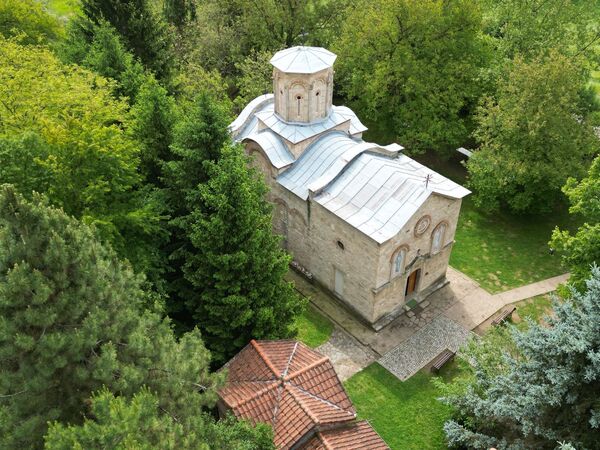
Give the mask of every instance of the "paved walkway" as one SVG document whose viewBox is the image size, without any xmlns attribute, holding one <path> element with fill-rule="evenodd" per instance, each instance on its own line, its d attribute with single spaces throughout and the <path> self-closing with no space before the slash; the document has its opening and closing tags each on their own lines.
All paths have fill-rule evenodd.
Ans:
<svg viewBox="0 0 600 450">
<path fill-rule="evenodd" d="M 472 333 L 460 325 L 441 315 L 419 330 L 408 339 L 382 357 L 378 362 L 403 381 L 409 378 L 425 366 L 444 350 L 449 349 L 455 353 L 468 341 Z"/>
<path fill-rule="evenodd" d="M 483 323 L 508 304 L 551 292 L 568 279 L 568 273 L 555 277 L 494 295 L 481 288 L 479 284 L 461 272 L 449 267 L 446 275 L 450 283 L 427 298 L 428 306 L 416 316 L 402 315 L 378 332 L 360 322 L 336 300 L 291 270 L 289 278 L 294 281 L 298 290 L 310 298 L 313 305 L 334 322 L 336 328 L 330 340 L 317 349 L 330 357 L 341 379 L 345 380 L 377 359 L 400 378 L 410 376 L 424 366 L 445 348 L 455 349 L 456 345 L 475 328 Z M 441 333 L 448 332 L 448 338 L 445 342 Z"/>
</svg>

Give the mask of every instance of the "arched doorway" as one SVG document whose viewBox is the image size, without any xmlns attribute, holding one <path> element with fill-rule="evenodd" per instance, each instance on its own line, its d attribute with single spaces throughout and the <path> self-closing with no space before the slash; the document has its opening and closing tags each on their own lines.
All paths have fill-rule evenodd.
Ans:
<svg viewBox="0 0 600 450">
<path fill-rule="evenodd" d="M 407 298 L 411 296 L 415 293 L 417 289 L 420 276 L 421 269 L 416 269 L 416 270 L 412 272 L 409 276 L 407 280 L 405 293 L 405 297 Z"/>
</svg>

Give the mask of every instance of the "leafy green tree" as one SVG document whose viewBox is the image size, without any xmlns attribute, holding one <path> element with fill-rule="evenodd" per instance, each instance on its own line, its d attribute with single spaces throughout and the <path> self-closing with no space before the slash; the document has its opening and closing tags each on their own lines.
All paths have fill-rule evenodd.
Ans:
<svg viewBox="0 0 600 450">
<path fill-rule="evenodd" d="M 178 47 L 183 60 L 201 63 L 206 70 L 216 69 L 224 77 L 240 75 L 236 66 L 256 52 L 266 51 L 272 53 L 283 48 L 298 45 L 328 46 L 336 38 L 346 6 L 351 3 L 347 0 L 330 1 L 316 0 L 292 0 L 283 2 L 271 0 L 210 0 L 199 2 L 194 23 L 184 29 Z"/>
<path fill-rule="evenodd" d="M 558 250 L 562 256 L 564 265 L 568 268 L 571 274 L 569 284 L 581 290 L 584 286 L 584 281 L 589 277 L 591 264 L 600 264 L 600 155 L 594 161 L 588 173 L 587 177 L 578 182 L 573 178 L 569 179 L 563 190 L 569 199 L 571 204 L 570 212 L 582 216 L 586 222 L 573 234 L 566 230 L 554 229 L 550 245 Z"/>
<path fill-rule="evenodd" d="M 226 449 L 239 450 L 274 450 L 272 435 L 268 426 L 263 424 L 253 427 L 247 423 L 228 419 L 215 423 L 209 415 L 198 414 L 185 421 L 176 421 L 173 417 L 161 413 L 157 397 L 145 389 L 135 394 L 131 400 L 121 397 L 116 397 L 105 389 L 91 397 L 91 418 L 87 418 L 83 424 L 66 426 L 56 422 L 51 425 L 45 438 L 45 450 L 53 450 L 125 448 L 129 449 L 194 450 Z"/>
<path fill-rule="evenodd" d="M 129 52 L 122 42 L 121 38 L 114 28 L 106 21 L 102 21 L 97 25 L 88 23 L 88 29 L 93 30 L 90 41 L 80 25 L 84 19 L 79 18 L 79 23 L 72 22 L 68 29 L 67 37 L 63 43 L 58 46 L 59 54 L 63 61 L 80 65 L 89 69 L 104 77 L 118 81 L 116 93 L 129 98 L 129 102 L 133 103 L 141 86 L 149 77 L 141 63 Z"/>
<path fill-rule="evenodd" d="M 600 25 L 598 21 L 598 3 L 594 0 L 555 0 L 551 1 L 541 0 L 524 1 L 520 0 L 480 0 L 484 14 L 484 32 L 493 38 L 502 65 L 505 59 L 511 60 L 518 55 L 528 60 L 548 54 L 551 49 L 569 56 L 584 55 L 591 60 L 598 55 L 599 49 L 594 45 L 600 38 Z"/>
<path fill-rule="evenodd" d="M 60 23 L 56 18 L 45 11 L 41 2 L 34 0 L 2 0 L 0 3 L 0 34 L 7 38 L 15 36 L 19 36 L 20 42 L 24 44 L 33 44 L 44 43 L 58 39 L 63 35 L 63 30 Z"/>
<path fill-rule="evenodd" d="M 164 0 L 163 5 L 163 13 L 168 22 L 179 28 L 183 27 L 186 23 L 195 19 L 196 15 L 196 0 Z"/>
<path fill-rule="evenodd" d="M 560 442 L 570 443 L 575 448 L 595 448 L 600 440 L 600 368 L 598 362 L 600 343 L 600 269 L 594 268 L 585 293 L 572 292 L 572 298 L 554 304 L 555 317 L 545 318 L 549 326 L 531 323 L 526 330 L 511 329 L 518 356 L 505 355 L 504 368 L 501 372 L 486 369 L 477 357 L 471 358 L 476 379 L 464 392 L 446 397 L 445 401 L 455 408 L 455 418 L 447 422 L 444 427 L 450 447 L 481 449 L 493 448 L 504 449 L 555 449 Z"/>
<path fill-rule="evenodd" d="M 191 220 L 186 230 L 195 250 L 186 259 L 183 269 L 187 280 L 193 285 L 194 291 L 186 300 L 187 309 L 202 331 L 207 345 L 218 362 L 223 362 L 232 356 L 252 338 L 273 339 L 289 337 L 294 334 L 293 323 L 303 308 L 303 302 L 290 283 L 283 278 L 287 271 L 290 258 L 280 247 L 279 240 L 272 232 L 271 208 L 265 199 L 267 188 L 259 174 L 248 167 L 248 161 L 239 146 L 226 146 L 219 161 L 205 163 L 209 176 L 208 182 L 197 187 L 197 202 L 202 206 L 192 211 Z"/>
<path fill-rule="evenodd" d="M 240 111 L 251 101 L 259 96 L 272 91 L 272 68 L 270 61 L 272 54 L 271 52 L 258 52 L 249 56 L 236 66 L 240 73 L 236 83 L 239 90 L 238 94 L 234 102 L 237 110 Z"/>
<path fill-rule="evenodd" d="M 123 125 L 128 121 L 127 104 L 113 97 L 114 83 L 76 66 L 68 66 L 60 63 L 50 51 L 42 47 L 22 46 L 12 41 L 0 39 L 0 138 L 4 143 L 0 158 L 0 180 L 14 184 L 28 197 L 33 189 L 47 194 L 53 204 L 62 207 L 68 213 L 96 225 L 103 237 L 113 243 L 120 255 L 129 258 L 138 271 L 143 271 L 159 264 L 152 252 L 163 232 L 160 223 L 160 206 L 141 186 L 141 177 L 138 172 L 139 158 L 138 144 L 126 133 Z M 19 150 L 27 143 L 28 162 L 23 166 L 23 154 Z M 25 166 L 33 169 L 27 175 L 23 171 Z"/>
<path fill-rule="evenodd" d="M 427 149 L 442 151 L 452 150 L 464 143 L 470 132 L 469 114 L 474 108 L 482 92 L 481 69 L 487 65 L 487 47 L 480 37 L 481 15 L 477 3 L 470 0 L 445 1 L 441 0 L 384 0 L 370 1 L 364 0 L 351 9 L 344 23 L 341 35 L 332 49 L 339 55 L 336 67 L 338 85 L 345 96 L 361 113 L 405 146 L 409 152 L 417 153 Z"/>
<path fill-rule="evenodd" d="M 76 23 L 87 34 L 89 41 L 93 39 L 95 28 L 91 25 L 99 25 L 104 21 L 108 21 L 121 36 L 127 48 L 132 51 L 135 56 L 140 59 L 144 66 L 154 72 L 158 79 L 168 79 L 172 68 L 171 39 L 166 24 L 159 15 L 154 12 L 149 0 L 82 0 L 81 7 L 84 16 Z"/>
<path fill-rule="evenodd" d="M 561 188 L 570 176 L 579 177 L 583 175 L 589 158 L 599 149 L 598 141 L 586 119 L 587 112 L 581 106 L 581 91 L 587 80 L 587 74 L 576 61 L 554 52 L 549 57 L 527 62 L 520 58 L 516 59 L 507 77 L 500 81 L 496 99 L 488 98 L 479 109 L 477 117 L 478 124 L 475 135 L 480 144 L 479 150 L 469 159 L 467 166 L 470 176 L 469 184 L 476 192 L 476 205 L 489 210 L 494 210 L 505 206 L 517 213 L 548 211 L 561 199 Z"/>
<path fill-rule="evenodd" d="M 141 87 L 131 110 L 132 122 L 130 129 L 136 141 L 141 144 L 140 154 L 141 164 L 141 171 L 147 181 L 157 186 L 162 186 L 161 177 L 162 179 L 163 166 L 170 158 L 170 152 L 169 147 L 172 141 L 173 127 L 177 117 L 174 99 L 166 91 L 151 75 Z"/>
<path fill-rule="evenodd" d="M 156 394 L 160 410 L 179 422 L 198 414 L 203 406 L 214 407 L 222 375 L 209 373 L 208 366 L 210 357 L 196 329 L 176 340 L 168 319 L 161 319 L 159 305 L 141 289 L 142 279 L 121 262 L 110 248 L 101 244 L 92 229 L 57 209 L 52 208 L 38 193 L 28 202 L 9 185 L 0 188 L 0 362 L 0 448 L 21 448 L 40 447 L 48 421 L 80 422 L 88 397 L 103 386 L 120 395 L 133 396 L 143 385 Z"/>
</svg>

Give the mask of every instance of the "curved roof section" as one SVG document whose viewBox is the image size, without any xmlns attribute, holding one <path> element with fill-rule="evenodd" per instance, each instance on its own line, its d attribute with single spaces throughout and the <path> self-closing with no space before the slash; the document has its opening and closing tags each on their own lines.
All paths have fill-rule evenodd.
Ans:
<svg viewBox="0 0 600 450">
<path fill-rule="evenodd" d="M 251 140 L 257 143 L 263 150 L 273 166 L 278 169 L 285 167 L 293 163 L 295 159 L 285 144 L 278 138 L 276 134 L 267 129 L 251 133 L 242 140 Z"/>
<path fill-rule="evenodd" d="M 252 341 L 227 364 L 228 376 L 226 385 L 218 392 L 221 398 L 237 417 L 248 419 L 254 423 L 263 422 L 271 424 L 274 430 L 274 442 L 277 448 L 289 448 L 313 429 L 352 422 L 356 418 L 356 413 L 329 359 L 297 341 Z"/>
<path fill-rule="evenodd" d="M 270 63 L 276 68 L 283 72 L 301 74 L 308 74 L 315 73 L 328 68 L 332 67 L 337 56 L 333 53 L 321 47 L 314 47 L 296 46 L 278 52 L 271 58 Z"/>
<path fill-rule="evenodd" d="M 251 101 L 241 112 L 239 115 L 228 127 L 234 139 L 237 138 L 245 132 L 248 134 L 248 128 L 251 128 L 252 121 L 256 122 L 255 117 L 253 113 L 264 108 L 267 105 L 273 103 L 274 95 L 270 93 L 259 96 Z"/>
<path fill-rule="evenodd" d="M 383 243 L 396 235 L 432 193 L 454 198 L 462 198 L 470 193 L 470 191 L 404 155 L 394 158 L 368 152 L 362 154 L 346 167 L 346 170 L 320 191 L 315 200 L 338 217 L 378 242 Z"/>
<path fill-rule="evenodd" d="M 343 132 L 335 131 L 324 135 L 310 145 L 292 167 L 278 177 L 277 181 L 283 186 L 304 200 L 308 198 L 310 189 L 315 190 L 319 188 L 315 184 L 321 177 L 332 178 L 345 168 L 350 161 L 365 150 L 377 148 L 377 145 L 353 139 Z"/>
</svg>

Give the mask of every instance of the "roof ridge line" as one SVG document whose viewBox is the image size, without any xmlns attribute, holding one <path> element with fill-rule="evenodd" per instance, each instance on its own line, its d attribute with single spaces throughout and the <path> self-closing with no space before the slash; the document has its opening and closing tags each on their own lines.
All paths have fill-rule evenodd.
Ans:
<svg viewBox="0 0 600 450">
<path fill-rule="evenodd" d="M 276 380 L 270 380 L 272 384 L 252 393 L 250 396 L 234 404 L 230 405 L 232 409 L 234 408 L 238 408 L 253 400 L 280 385 Z"/>
<path fill-rule="evenodd" d="M 311 369 L 327 361 L 329 361 L 329 357 L 323 356 L 317 360 L 312 363 L 293 373 L 289 375 L 287 375 L 282 379 L 285 381 L 289 381 L 294 378 L 301 374 L 302 374 Z"/>
<path fill-rule="evenodd" d="M 313 422 L 314 424 L 318 424 L 320 423 L 318 419 L 310 410 L 304 403 L 301 398 L 296 395 L 293 390 L 289 388 L 287 384 L 284 384 L 285 388 L 292 396 L 296 402 L 300 407 L 309 417 Z"/>
<path fill-rule="evenodd" d="M 294 384 L 291 381 L 290 384 L 291 385 L 297 389 L 310 397 L 322 402 L 342 411 L 347 412 L 348 412 L 354 416 L 352 417 L 356 417 L 356 413 L 351 413 L 351 412 L 332 402 L 312 393 L 299 386 Z"/>
<path fill-rule="evenodd" d="M 267 366 L 273 373 L 278 379 L 281 375 L 277 370 L 269 358 L 263 350 L 255 339 L 251 339 L 251 344 L 256 351 L 263 360 Z"/>
<path fill-rule="evenodd" d="M 299 341 L 296 341 L 296 342 L 288 360 L 286 367 L 283 372 L 282 377 L 284 378 L 286 377 L 290 367 L 291 363 L 292 360 L 299 345 Z"/>
</svg>

